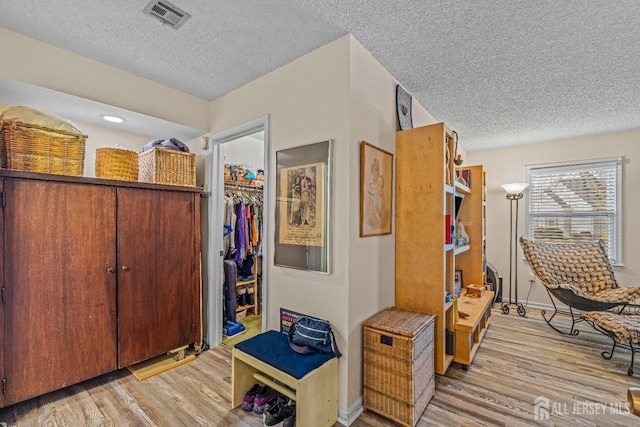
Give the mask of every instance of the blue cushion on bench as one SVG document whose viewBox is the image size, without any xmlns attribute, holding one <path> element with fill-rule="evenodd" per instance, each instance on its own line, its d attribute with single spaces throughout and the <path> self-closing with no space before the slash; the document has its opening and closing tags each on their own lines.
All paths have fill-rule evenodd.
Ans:
<svg viewBox="0 0 640 427">
<path fill-rule="evenodd" d="M 236 348 L 272 366 L 277 369 L 290 375 L 297 379 L 299 379 L 336 356 L 334 354 L 318 353 L 307 355 L 299 354 L 292 350 L 289 344 L 287 334 L 272 330 L 267 331 L 235 345 Z"/>
</svg>

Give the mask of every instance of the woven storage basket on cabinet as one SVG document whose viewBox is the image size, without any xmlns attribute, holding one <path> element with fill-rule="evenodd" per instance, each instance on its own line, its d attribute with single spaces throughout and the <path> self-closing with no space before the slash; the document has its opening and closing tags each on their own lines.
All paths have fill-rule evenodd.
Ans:
<svg viewBox="0 0 640 427">
<path fill-rule="evenodd" d="M 100 148 L 96 149 L 95 173 L 97 178 L 132 181 L 138 181 L 139 161 L 137 152 L 119 147 L 111 147 L 107 148 Z"/>
<path fill-rule="evenodd" d="M 411 312 L 394 308 L 390 308 L 368 319 L 364 324 L 364 408 L 376 412 L 405 426 L 414 427 L 435 392 L 434 359 L 434 315 Z"/>
<path fill-rule="evenodd" d="M 194 153 L 186 153 L 181 151 L 163 148 L 156 147 L 139 154 L 139 181 L 144 182 L 196 187 L 196 159 Z"/>
<path fill-rule="evenodd" d="M 86 135 L 43 127 L 11 120 L 5 120 L 1 122 L 0 139 L 0 155 L 2 167 L 16 170 L 76 176 L 82 176 L 84 169 L 85 145 Z"/>
</svg>

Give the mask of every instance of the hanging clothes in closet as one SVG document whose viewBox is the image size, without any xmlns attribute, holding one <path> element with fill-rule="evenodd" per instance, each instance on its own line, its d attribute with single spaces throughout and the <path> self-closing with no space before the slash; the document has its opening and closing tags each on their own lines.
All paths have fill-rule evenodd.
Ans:
<svg viewBox="0 0 640 427">
<path fill-rule="evenodd" d="M 242 294 L 235 295 L 236 280 L 242 281 L 253 278 L 255 258 L 262 256 L 262 226 L 263 216 L 262 187 L 256 187 L 225 183 L 224 206 L 224 214 L 223 247 L 225 263 L 232 261 L 237 265 L 237 277 L 231 278 L 225 277 L 225 287 L 234 287 L 234 289 L 225 289 L 225 311 L 230 311 L 234 306 L 234 313 L 238 305 L 248 305 Z M 225 274 L 232 274 L 230 270 L 225 268 Z M 231 314 L 224 318 L 232 318 Z M 239 291 L 246 291 L 242 287 Z"/>
</svg>

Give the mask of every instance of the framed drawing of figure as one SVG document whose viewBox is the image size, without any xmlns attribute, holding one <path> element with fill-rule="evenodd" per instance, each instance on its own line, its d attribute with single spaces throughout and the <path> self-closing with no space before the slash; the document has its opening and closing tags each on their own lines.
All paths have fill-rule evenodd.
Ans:
<svg viewBox="0 0 640 427">
<path fill-rule="evenodd" d="M 393 154 L 372 145 L 363 140 L 361 144 L 360 199 L 360 236 L 365 237 L 391 234 L 392 230 L 393 171 Z"/>
</svg>

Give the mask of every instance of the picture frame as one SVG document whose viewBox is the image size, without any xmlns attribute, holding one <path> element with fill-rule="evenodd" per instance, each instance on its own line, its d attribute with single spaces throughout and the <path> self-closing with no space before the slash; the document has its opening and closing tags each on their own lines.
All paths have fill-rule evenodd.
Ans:
<svg viewBox="0 0 640 427">
<path fill-rule="evenodd" d="M 332 139 L 320 142 L 282 150 L 276 152 L 276 212 L 274 258 L 275 266 L 325 273 L 330 273 L 330 233 L 328 220 L 330 213 L 330 183 Z"/>
<path fill-rule="evenodd" d="M 462 270 L 455 270 L 454 278 L 454 282 L 459 282 L 461 288 L 465 287 L 464 286 L 463 278 L 463 274 Z"/>
<path fill-rule="evenodd" d="M 393 202 L 393 154 L 362 140 L 361 145 L 360 172 L 360 237 L 367 237 L 392 234 Z"/>
</svg>

